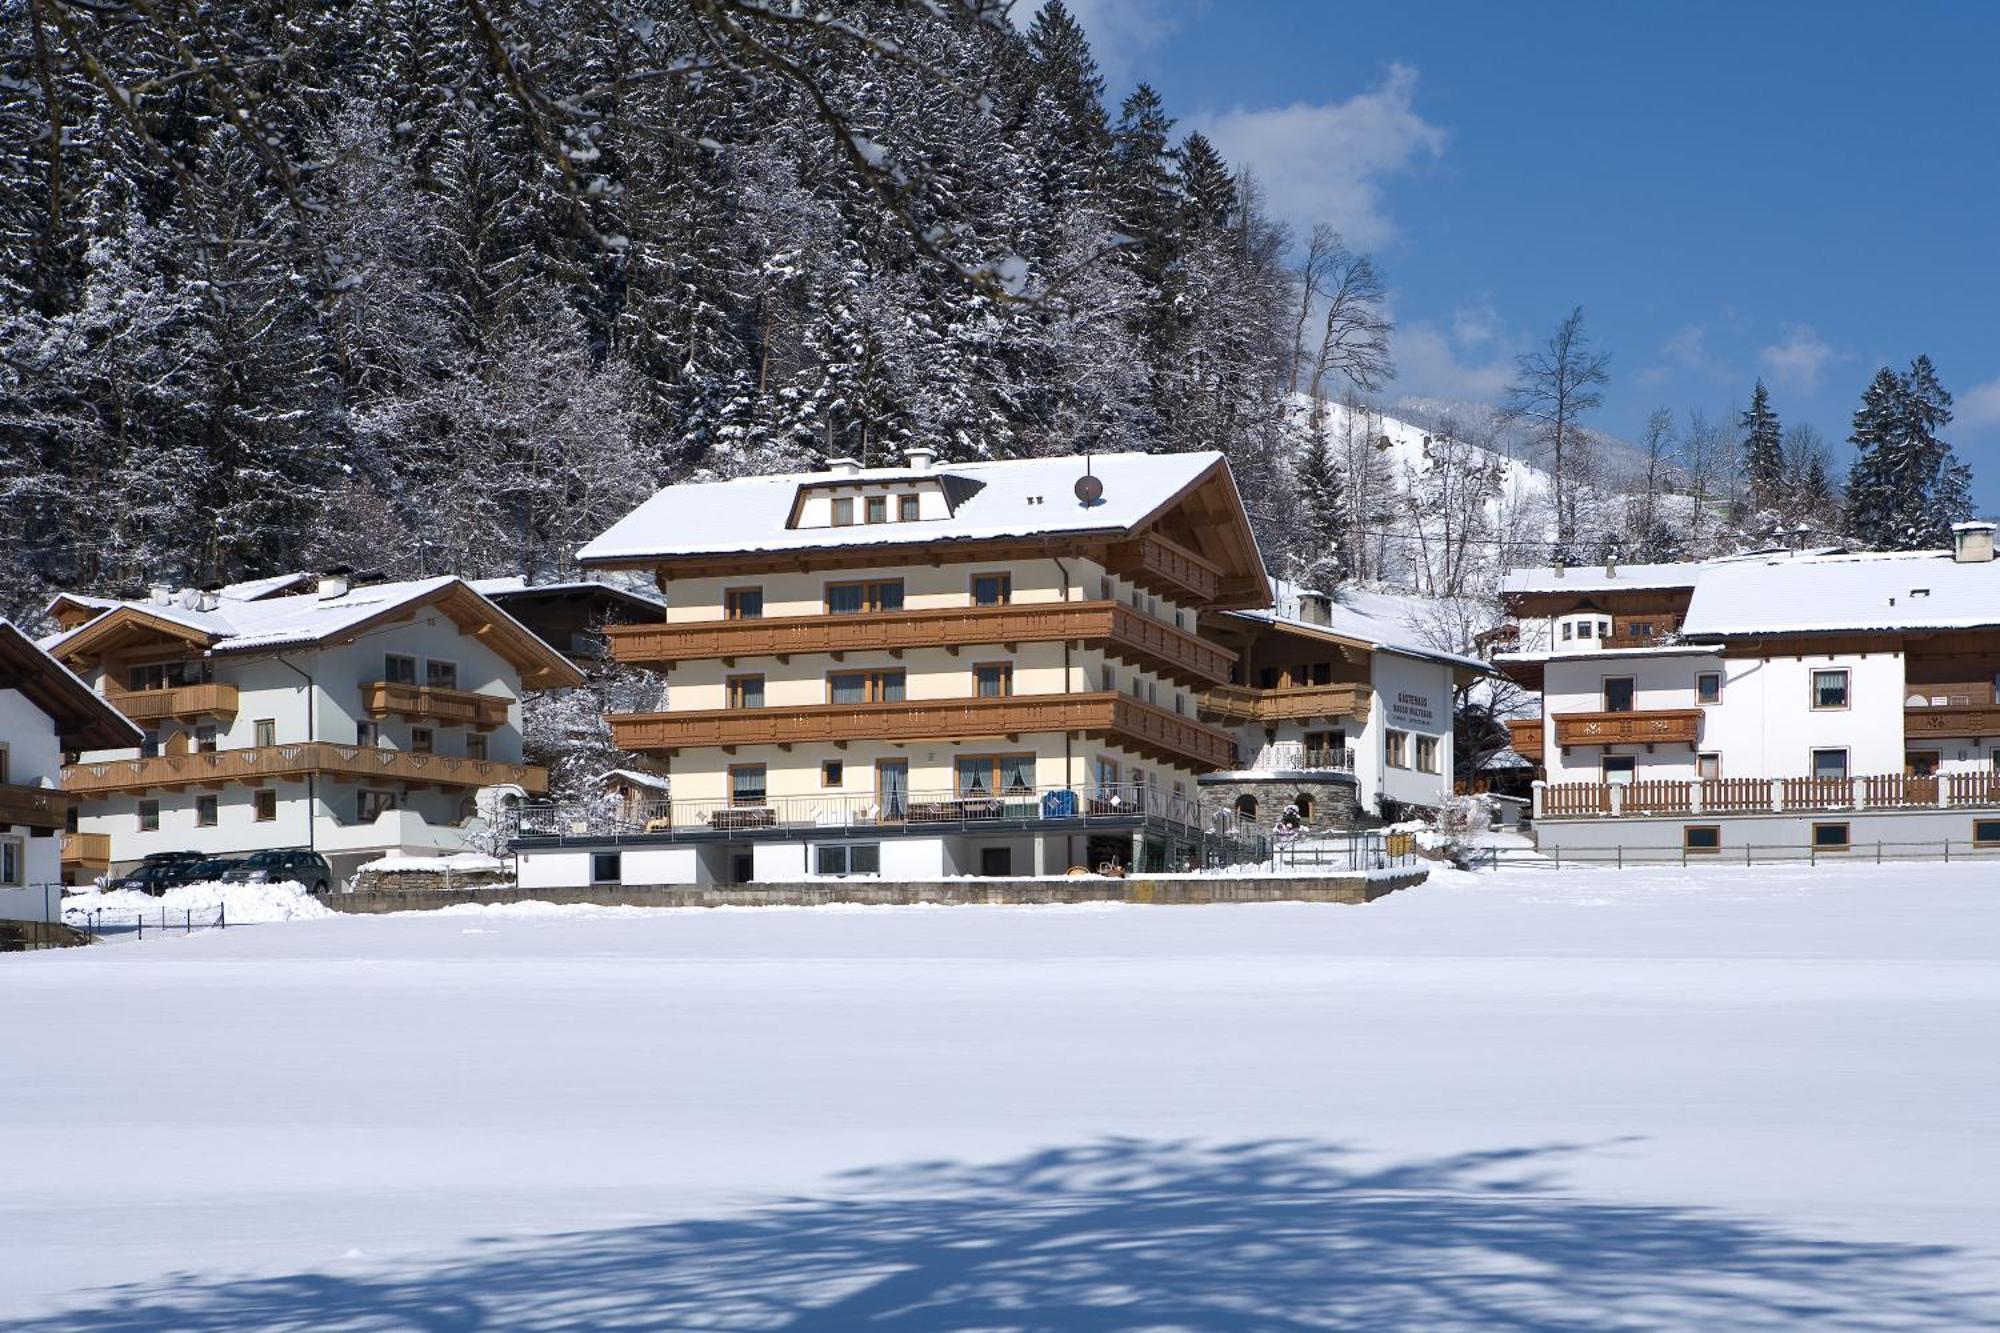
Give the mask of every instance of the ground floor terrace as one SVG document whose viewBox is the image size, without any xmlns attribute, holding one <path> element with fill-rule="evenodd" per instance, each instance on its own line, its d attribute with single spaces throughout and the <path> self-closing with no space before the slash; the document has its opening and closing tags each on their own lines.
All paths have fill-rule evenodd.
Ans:
<svg viewBox="0 0 2000 1333">
<path fill-rule="evenodd" d="M 1711 858 L 1774 860 L 1853 856 L 1900 860 L 2000 854 L 2000 772 L 1981 770 L 1927 775 L 1884 774 L 1855 777 L 1648 779 L 1623 783 L 1535 783 L 1533 809 L 1536 844 L 1543 852 L 1576 858 L 1643 862 L 1663 859 L 1690 862 Z"/>
<path fill-rule="evenodd" d="M 1076 867 L 1163 872 L 1202 866 L 1220 859 L 1255 860 L 1268 853 L 1269 840 L 1251 830 L 1205 828 L 1199 798 L 1153 785 L 1107 782 L 1081 788 L 1034 785 L 1023 777 L 991 787 L 780 797 L 765 794 L 752 802 L 667 799 L 618 807 L 527 805 L 515 810 L 509 843 L 523 887 L 575 887 L 590 884 L 766 884 L 829 874 L 920 880 L 962 876 L 1061 875 Z"/>
<path fill-rule="evenodd" d="M 1693 869 L 1451 871 L 1369 905 L 770 908 L 734 911 L 516 906 L 300 921 L 30 955 L 0 963 L 0 1151 L 7 1165 L 0 1321 L 11 1333 L 125 1329 L 497 1327 L 1520 1330 L 1889 1330 L 1960 1333 L 2000 1321 L 2000 1135 L 2000 903 L 1989 866 L 1704 866 Z"/>
</svg>

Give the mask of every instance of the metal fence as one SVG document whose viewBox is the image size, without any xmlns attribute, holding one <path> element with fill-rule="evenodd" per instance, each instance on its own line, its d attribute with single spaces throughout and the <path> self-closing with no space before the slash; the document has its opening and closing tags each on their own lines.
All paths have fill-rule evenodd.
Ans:
<svg viewBox="0 0 2000 1333">
<path fill-rule="evenodd" d="M 224 929 L 227 925 L 225 904 L 218 903 L 212 910 L 174 909 L 165 908 L 131 911 L 113 911 L 101 909 L 67 911 L 64 915 L 64 923 L 83 932 L 93 940 L 131 936 L 142 939 L 150 932 L 155 934 L 192 933 L 197 930 Z"/>
<path fill-rule="evenodd" d="M 1341 836 L 1315 835 L 1311 839 L 1273 845 L 1270 860 L 1276 869 L 1311 869 L 1354 872 L 1410 866 L 1417 861 L 1414 838 L 1410 835 L 1365 832 Z"/>
<path fill-rule="evenodd" d="M 2000 846 L 1948 840 L 1910 841 L 1881 840 L 1835 848 L 1803 843 L 1747 844 L 1712 850 L 1652 846 L 1636 847 L 1623 846 L 1525 849 L 1481 848 L 1468 854 L 1468 864 L 1475 869 L 1533 868 L 1550 869 L 1604 867 L 1611 868 L 1730 866 L 1801 864 L 1810 866 L 1856 863 L 2000 861 Z"/>
</svg>

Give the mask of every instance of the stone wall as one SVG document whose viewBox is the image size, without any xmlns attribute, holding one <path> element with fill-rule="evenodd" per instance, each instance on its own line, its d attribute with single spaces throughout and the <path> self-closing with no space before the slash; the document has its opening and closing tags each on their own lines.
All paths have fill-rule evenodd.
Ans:
<svg viewBox="0 0 2000 1333">
<path fill-rule="evenodd" d="M 1288 901 L 1360 905 L 1422 882 L 1429 873 L 1422 866 L 1369 874 L 1304 875 L 1280 877 L 1170 876 L 1115 879 L 1092 876 L 1061 879 L 972 879 L 919 882 L 894 882 L 862 879 L 731 886 L 596 886 L 585 888 L 410 890 L 390 889 L 331 895 L 324 902 L 336 911 L 365 914 L 427 909 L 466 903 L 534 902 L 661 907 L 863 905 L 1017 905 L 1098 902 L 1123 902 L 1161 905 Z"/>
<path fill-rule="evenodd" d="M 1260 829 L 1270 829 L 1284 809 L 1301 793 L 1311 796 L 1315 812 L 1307 822 L 1313 830 L 1353 831 L 1362 825 L 1354 779 L 1323 774 L 1276 774 L 1264 777 L 1246 777 L 1238 775 L 1201 779 L 1198 789 L 1205 813 L 1226 810 L 1234 814 L 1238 798 L 1247 794 L 1257 801 L 1256 822 Z"/>
</svg>

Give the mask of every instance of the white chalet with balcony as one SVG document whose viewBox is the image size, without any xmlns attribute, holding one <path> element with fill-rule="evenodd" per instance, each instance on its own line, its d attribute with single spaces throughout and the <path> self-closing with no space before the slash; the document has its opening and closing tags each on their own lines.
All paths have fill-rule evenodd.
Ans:
<svg viewBox="0 0 2000 1333">
<path fill-rule="evenodd" d="M 1516 751 L 1544 768 L 1535 803 L 1538 840 L 1546 849 L 1618 847 L 1692 855 L 1751 855 L 1756 847 L 1831 855 L 1862 846 L 1890 855 L 2000 846 L 2000 565 L 1993 561 L 1993 524 L 1958 524 L 1950 552 L 1766 552 L 1687 564 L 1519 571 L 1508 577 L 1502 595 L 1521 625 L 1520 649 L 1497 656 L 1494 663 L 1541 696 L 1541 715 L 1511 722 Z"/>
<path fill-rule="evenodd" d="M 196 851 L 223 857 L 291 847 L 320 852 L 343 881 L 359 863 L 390 852 L 429 854 L 462 849 L 483 788 L 529 797 L 546 791 L 546 772 L 522 761 L 521 699 L 524 691 L 578 685 L 581 673 L 562 655 L 457 577 L 363 585 L 332 574 L 300 592 L 294 575 L 275 588 L 263 582 L 209 592 L 156 590 L 150 599 L 121 602 L 64 593 L 50 612 L 66 628 L 49 649 L 142 730 L 138 747 L 87 746 L 64 770 L 79 848 L 71 879 L 101 868 L 121 870 L 153 852 Z"/>
</svg>

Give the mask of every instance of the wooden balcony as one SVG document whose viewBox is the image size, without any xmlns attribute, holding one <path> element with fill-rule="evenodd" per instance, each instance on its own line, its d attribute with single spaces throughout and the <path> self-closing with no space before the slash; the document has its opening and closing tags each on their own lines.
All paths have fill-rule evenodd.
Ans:
<svg viewBox="0 0 2000 1333">
<path fill-rule="evenodd" d="M 190 721 L 206 717 L 230 717 L 238 713 L 238 689 L 233 683 L 211 682 L 153 690 L 133 691 L 110 689 L 105 693 L 108 701 L 133 722 L 150 722 L 166 720 Z"/>
<path fill-rule="evenodd" d="M 63 790 L 15 784 L 0 784 L 0 825 L 46 829 L 60 828 L 64 825 L 71 795 Z"/>
<path fill-rule="evenodd" d="M 177 790 L 192 786 L 219 788 L 232 783 L 256 784 L 266 779 L 295 779 L 315 775 L 345 782 L 383 781 L 461 789 L 514 784 L 535 795 L 547 790 L 547 770 L 537 766 L 316 742 L 75 764 L 63 769 L 64 787 L 75 796 L 162 789 Z"/>
<path fill-rule="evenodd" d="M 1353 683 L 1260 689 L 1224 685 L 1204 691 L 1198 708 L 1202 716 L 1226 723 L 1273 723 L 1284 720 L 1309 720 L 1324 717 L 1340 717 L 1366 721 L 1370 707 L 1370 694 L 1367 686 Z"/>
<path fill-rule="evenodd" d="M 1070 731 L 1095 736 L 1153 759 L 1197 769 L 1218 769 L 1233 762 L 1233 743 L 1227 733 L 1116 692 L 1082 694 L 921 700 L 855 705 L 825 705 L 610 716 L 614 740 L 621 749 L 656 753 L 695 748 L 806 744 L 874 740 L 897 742 L 951 742 Z"/>
<path fill-rule="evenodd" d="M 1223 569 L 1198 554 L 1156 533 L 1151 533 L 1132 540 L 1118 543 L 1110 548 L 1106 562 L 1107 568 L 1161 594 L 1197 605 L 1204 605 L 1215 600 L 1219 593 L 1223 577 Z"/>
<path fill-rule="evenodd" d="M 507 698 L 468 691 L 377 680 L 362 683 L 360 687 L 364 712 L 376 719 L 397 715 L 409 721 L 423 721 L 445 726 L 469 726 L 484 732 L 506 724 L 510 702 Z"/>
<path fill-rule="evenodd" d="M 614 656 L 621 662 L 658 667 L 694 660 L 771 656 L 782 660 L 795 653 L 902 652 L 911 649 L 1049 641 L 1078 641 L 1094 644 L 1128 662 L 1197 686 L 1227 680 L 1232 661 L 1231 654 L 1193 634 L 1111 601 L 922 609 L 845 615 L 818 615 L 686 622 L 607 627 Z"/>
<path fill-rule="evenodd" d="M 1506 725 L 1511 737 L 1511 745 L 1515 752 L 1532 763 L 1539 765 L 1544 762 L 1544 742 L 1545 724 L 1541 718 L 1507 720 Z"/>
<path fill-rule="evenodd" d="M 1557 744 L 1562 747 L 1644 743 L 1696 743 L 1703 714 L 1699 709 L 1662 709 L 1616 712 L 1599 712 L 1558 714 L 1554 718 Z"/>
<path fill-rule="evenodd" d="M 108 869 L 110 861 L 110 835 L 102 833 L 65 833 L 62 837 L 60 858 L 63 865 L 75 865 L 86 869 L 101 870 Z"/>
<path fill-rule="evenodd" d="M 2000 706 L 1990 703 L 1975 703 L 1905 707 L 1905 726 L 1906 738 L 1913 741 L 1928 737 L 1953 738 L 2000 736 Z M 1920 691 L 1926 687 L 1912 687 Z"/>
</svg>

